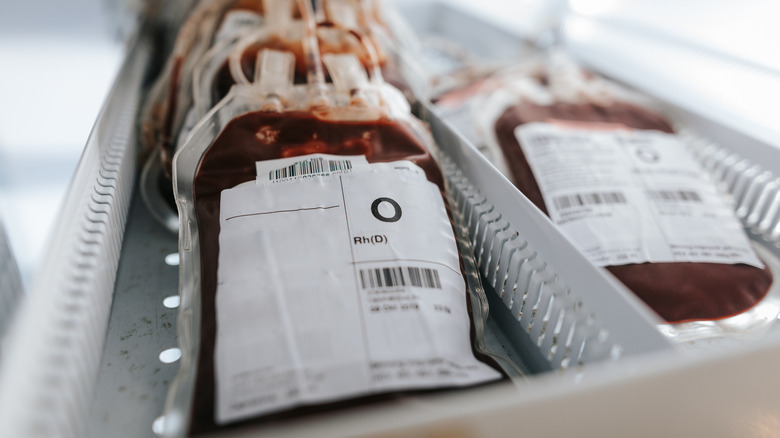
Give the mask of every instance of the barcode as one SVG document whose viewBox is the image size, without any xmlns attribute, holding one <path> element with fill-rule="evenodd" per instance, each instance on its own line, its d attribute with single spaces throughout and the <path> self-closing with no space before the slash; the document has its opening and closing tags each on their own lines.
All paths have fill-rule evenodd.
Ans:
<svg viewBox="0 0 780 438">
<path fill-rule="evenodd" d="M 702 202 L 701 196 L 697 192 L 684 190 L 677 191 L 649 191 L 650 198 L 656 201 L 692 202 Z"/>
<path fill-rule="evenodd" d="M 290 178 L 320 174 L 326 172 L 344 171 L 352 169 L 352 163 L 348 160 L 327 160 L 321 157 L 317 157 L 297 162 L 289 166 L 269 172 L 269 181 Z"/>
<path fill-rule="evenodd" d="M 435 269 L 415 267 L 385 267 L 381 268 L 362 269 L 360 272 L 361 289 L 371 289 L 401 287 L 410 286 L 423 288 L 438 289 L 442 289 L 438 271 Z"/>
<path fill-rule="evenodd" d="M 592 193 L 569 195 L 561 196 L 554 199 L 554 203 L 557 209 L 563 209 L 576 206 L 580 206 L 606 204 L 622 204 L 627 202 L 623 193 L 619 192 L 607 192 L 605 193 Z"/>
</svg>

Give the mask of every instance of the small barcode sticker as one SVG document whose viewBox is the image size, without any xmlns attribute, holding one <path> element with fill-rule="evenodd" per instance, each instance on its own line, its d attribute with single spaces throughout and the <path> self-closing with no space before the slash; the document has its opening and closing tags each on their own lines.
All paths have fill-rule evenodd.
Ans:
<svg viewBox="0 0 780 438">
<path fill-rule="evenodd" d="M 555 206 L 558 210 L 573 207 L 578 207 L 590 205 L 611 204 L 625 204 L 627 201 L 625 195 L 620 192 L 607 192 L 603 193 L 588 193 L 560 196 L 554 199 Z"/>
<path fill-rule="evenodd" d="M 284 168 L 273 170 L 269 172 L 269 180 L 273 181 L 283 179 L 308 176 L 321 174 L 329 172 L 344 171 L 348 171 L 352 169 L 352 163 L 348 160 L 327 160 L 321 157 L 316 157 L 297 162 Z"/>
<path fill-rule="evenodd" d="M 365 269 L 360 269 L 360 280 L 362 289 L 367 290 L 372 289 L 404 287 L 408 285 L 419 288 L 442 289 L 438 271 L 436 269 L 406 266 L 408 267 L 389 267 Z"/>
<path fill-rule="evenodd" d="M 648 191 L 650 198 L 656 201 L 673 202 L 702 202 L 702 198 L 697 192 L 685 190 L 673 191 L 652 191 Z"/>
<path fill-rule="evenodd" d="M 282 159 L 256 162 L 257 178 L 257 184 L 273 183 L 321 175 L 325 176 L 335 173 L 345 173 L 367 168 L 369 164 L 364 156 L 343 156 L 327 154 L 313 154 L 309 155 L 293 157 Z"/>
</svg>

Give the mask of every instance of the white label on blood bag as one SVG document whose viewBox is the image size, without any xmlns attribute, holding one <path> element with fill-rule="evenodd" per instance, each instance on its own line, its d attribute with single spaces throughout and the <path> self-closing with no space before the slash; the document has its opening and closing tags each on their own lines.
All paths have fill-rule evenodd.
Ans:
<svg viewBox="0 0 780 438">
<path fill-rule="evenodd" d="M 426 179 L 422 170 L 409 161 L 355 167 L 351 172 L 295 179 L 276 184 L 246 183 L 221 192 L 218 279 L 216 300 L 217 330 L 215 361 L 217 422 L 224 423 L 302 405 L 327 402 L 388 391 L 463 386 L 498 379 L 499 374 L 472 355 L 465 283 L 460 270 L 458 249 L 439 189 Z"/>
<path fill-rule="evenodd" d="M 257 184 L 275 183 L 295 179 L 317 176 L 326 176 L 343 173 L 369 168 L 369 164 L 364 155 L 356 156 L 345 156 L 325 154 L 311 154 L 303 156 L 256 162 Z"/>
<path fill-rule="evenodd" d="M 710 178 L 693 159 L 677 136 L 657 131 L 624 130 L 604 131 L 573 129 L 545 123 L 531 123 L 516 128 L 515 133 L 541 190 L 550 217 L 598 267 L 648 262 L 682 262 L 743 263 L 759 267 L 764 267 L 753 251 L 741 225 Z"/>
</svg>

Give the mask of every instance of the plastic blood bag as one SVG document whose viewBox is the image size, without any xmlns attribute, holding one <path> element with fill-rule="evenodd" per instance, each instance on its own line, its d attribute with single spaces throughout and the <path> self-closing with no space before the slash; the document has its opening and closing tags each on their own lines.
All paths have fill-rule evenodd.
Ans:
<svg viewBox="0 0 780 438">
<path fill-rule="evenodd" d="M 306 61 L 306 84 L 294 85 L 296 54 L 265 49 L 259 54 L 253 83 L 236 85 L 192 134 L 175 160 L 177 196 L 183 223 L 181 245 L 194 244 L 182 260 L 183 284 L 182 295 L 199 300 L 199 342 L 191 430 L 198 431 L 259 416 L 266 418 L 298 414 L 351 400 L 404 392 L 467 386 L 497 380 L 502 376 L 481 344 L 482 306 L 471 306 L 475 291 L 468 290 L 461 269 L 462 261 L 445 201 L 443 180 L 432 154 L 433 143 L 398 90 L 384 83 L 374 52 L 368 47 L 371 76 L 355 54 L 328 54 L 320 61 L 318 36 L 310 11 L 304 8 L 303 54 Z M 326 82 L 325 65 L 332 82 Z"/>
<path fill-rule="evenodd" d="M 757 257 L 742 227 L 709 178 L 689 154 L 682 139 L 674 134 L 670 123 L 658 113 L 645 107 L 637 98 L 602 79 L 584 71 L 565 58 L 552 56 L 519 76 L 505 75 L 502 86 L 490 85 L 494 90 L 481 103 L 484 130 L 493 129 L 491 143 L 498 148 L 516 186 L 538 207 L 550 216 L 595 264 L 605 267 L 667 321 L 672 323 L 729 318 L 754 308 L 766 295 L 772 282 L 772 273 Z"/>
</svg>

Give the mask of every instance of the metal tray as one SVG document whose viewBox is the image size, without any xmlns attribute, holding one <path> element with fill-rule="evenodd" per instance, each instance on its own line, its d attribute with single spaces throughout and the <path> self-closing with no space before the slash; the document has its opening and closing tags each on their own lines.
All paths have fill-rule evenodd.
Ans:
<svg viewBox="0 0 780 438">
<path fill-rule="evenodd" d="M 175 297 L 177 288 L 176 239 L 150 217 L 136 193 L 135 119 L 153 49 L 148 40 L 137 38 L 92 133 L 71 186 L 42 276 L 35 282 L 8 336 L 0 377 L 0 420 L 10 436 L 152 436 L 161 429 L 160 411 L 176 365 Z M 333 414 L 230 431 L 234 436 L 362 436 L 429 435 L 458 436 L 532 435 L 626 436 L 640 431 L 647 436 L 688 433 L 722 435 L 725 430 L 740 436 L 778 422 L 779 401 L 771 383 L 780 359 L 780 340 L 769 335 L 750 346 L 689 357 L 672 352 L 653 326 L 655 319 L 616 281 L 589 266 L 567 241 L 479 155 L 431 115 L 432 128 L 449 159 L 447 178 L 464 189 L 457 203 L 465 214 L 489 201 L 563 281 L 581 300 L 585 315 L 596 315 L 596 340 L 604 327 L 623 351 L 620 360 L 603 360 L 569 372 L 542 372 L 518 387 L 507 384 L 410 400 L 401 404 L 370 405 Z M 532 339 L 522 321 L 507 314 L 491 322 L 496 343 L 516 345 Z M 476 248 L 506 229 L 487 208 L 470 221 Z M 449 16 L 468 21 L 468 15 L 443 3 L 421 5 L 420 17 Z M 523 358 L 530 370 L 560 369 L 564 359 L 530 355 Z M 768 157 L 777 157 L 763 143 L 740 131 L 728 130 L 728 134 L 751 143 Z M 722 125 L 702 117 L 700 125 L 720 141 Z M 513 340 L 506 328 L 518 325 L 525 330 L 524 338 Z M 539 269 L 530 278 L 551 278 Z M 610 359 L 615 351 L 609 347 L 606 355 L 594 359 Z M 435 29 L 436 20 L 425 24 Z M 501 301 L 492 308 L 503 309 Z"/>
</svg>

